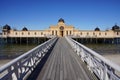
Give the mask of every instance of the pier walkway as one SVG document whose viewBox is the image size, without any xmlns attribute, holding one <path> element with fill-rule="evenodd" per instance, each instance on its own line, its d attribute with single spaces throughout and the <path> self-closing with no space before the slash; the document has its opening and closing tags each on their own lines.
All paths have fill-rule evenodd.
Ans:
<svg viewBox="0 0 120 80">
<path fill-rule="evenodd" d="M 77 54 L 74 53 L 72 48 L 68 43 L 65 38 L 61 38 L 59 39 L 58 40 L 49 57 L 42 70 L 39 74 L 37 78 L 37 80 L 90 80 L 90 79 L 85 71 L 84 71 L 82 63 L 84 62 L 81 63 L 80 59 L 77 55 Z"/>
<path fill-rule="evenodd" d="M 88 48 L 69 37 L 65 37 L 57 38 L 56 37 L 49 40 L 27 52 L 15 59 L 11 61 L 5 65 L 0 68 L 0 80 L 120 80 L 119 74 L 120 72 L 120 67 L 117 65 L 111 62 L 92 50 Z"/>
</svg>

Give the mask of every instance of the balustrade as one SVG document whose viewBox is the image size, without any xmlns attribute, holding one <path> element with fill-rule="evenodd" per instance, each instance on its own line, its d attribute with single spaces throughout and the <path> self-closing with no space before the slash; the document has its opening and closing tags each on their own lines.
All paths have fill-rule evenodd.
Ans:
<svg viewBox="0 0 120 80">
<path fill-rule="evenodd" d="M 44 56 L 48 51 L 55 43 L 57 39 L 58 38 L 53 38 L 47 41 L 42 44 L 41 44 L 38 46 L 27 52 L 15 59 L 6 64 L 1 67 L 0 68 L 0 80 L 22 80 L 26 79 L 35 68 Z"/>
<path fill-rule="evenodd" d="M 89 70 L 95 74 L 100 80 L 120 80 L 120 66 L 119 66 L 108 60 L 94 51 L 81 44 L 69 37 L 66 37 L 67 40 L 70 44 L 74 50 L 82 60 L 82 61 L 86 63 Z"/>
</svg>

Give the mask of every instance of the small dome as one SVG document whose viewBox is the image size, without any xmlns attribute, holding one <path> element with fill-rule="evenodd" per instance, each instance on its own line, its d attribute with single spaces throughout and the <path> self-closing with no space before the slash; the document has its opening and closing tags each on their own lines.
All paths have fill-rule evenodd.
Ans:
<svg viewBox="0 0 120 80">
<path fill-rule="evenodd" d="M 27 31 L 29 30 L 25 27 L 21 30 L 23 31 Z"/>
<path fill-rule="evenodd" d="M 101 30 L 97 27 L 96 26 L 95 31 L 99 31 Z"/>
<path fill-rule="evenodd" d="M 11 30 L 11 27 L 10 26 L 6 24 L 7 25 L 3 26 L 3 29 L 10 30 Z"/>
<path fill-rule="evenodd" d="M 112 30 L 119 30 L 120 29 L 118 25 L 117 27 L 116 23 L 112 28 Z"/>
<path fill-rule="evenodd" d="M 59 22 L 63 22 L 64 24 L 64 19 L 61 18 L 57 21 Z"/>
</svg>

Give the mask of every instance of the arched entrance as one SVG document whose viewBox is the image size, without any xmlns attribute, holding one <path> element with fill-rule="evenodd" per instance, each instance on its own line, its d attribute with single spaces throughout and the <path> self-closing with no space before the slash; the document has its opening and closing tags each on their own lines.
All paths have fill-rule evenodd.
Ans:
<svg viewBox="0 0 120 80">
<path fill-rule="evenodd" d="M 60 36 L 63 37 L 63 31 L 60 31 Z"/>
<path fill-rule="evenodd" d="M 60 36 L 63 37 L 64 35 L 64 27 L 62 25 L 60 28 Z"/>
</svg>

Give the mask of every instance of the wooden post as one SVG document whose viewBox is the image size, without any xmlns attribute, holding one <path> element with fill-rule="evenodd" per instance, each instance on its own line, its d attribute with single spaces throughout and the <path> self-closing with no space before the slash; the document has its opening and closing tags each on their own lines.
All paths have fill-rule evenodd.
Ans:
<svg viewBox="0 0 120 80">
<path fill-rule="evenodd" d="M 28 43 L 28 36 L 27 38 L 27 45 Z"/>
<path fill-rule="evenodd" d="M 39 43 L 39 36 L 38 38 L 38 45 Z"/>
<path fill-rule="evenodd" d="M 20 38 L 20 45 L 21 43 L 21 36 Z"/>
<path fill-rule="evenodd" d="M 35 36 L 34 38 L 34 44 L 35 42 Z"/>
<path fill-rule="evenodd" d="M 15 42 L 17 45 L 17 37 L 15 37 Z"/>
</svg>

